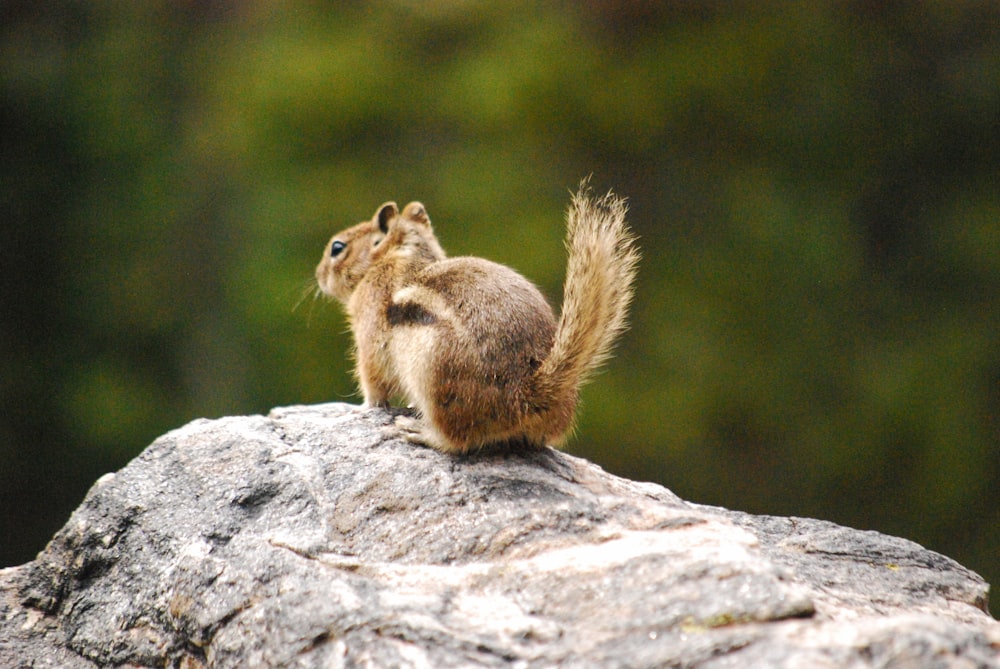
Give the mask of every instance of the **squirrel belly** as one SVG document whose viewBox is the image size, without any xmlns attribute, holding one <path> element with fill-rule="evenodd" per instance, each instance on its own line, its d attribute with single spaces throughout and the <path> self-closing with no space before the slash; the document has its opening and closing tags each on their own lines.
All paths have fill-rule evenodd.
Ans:
<svg viewBox="0 0 1000 669">
<path fill-rule="evenodd" d="M 400 213 L 393 202 L 382 205 L 371 220 L 349 228 L 331 239 L 315 274 L 321 291 L 345 304 L 355 342 L 356 372 L 367 405 L 387 406 L 391 397 L 402 396 L 417 409 L 420 419 L 406 426 L 409 438 L 449 453 L 464 453 L 494 444 L 536 447 L 559 443 L 572 426 L 580 386 L 605 358 L 624 326 L 638 254 L 624 219 L 625 202 L 611 194 L 596 200 L 584 189 L 574 196 L 568 216 L 567 246 L 569 257 L 563 305 L 558 324 L 549 304 L 533 284 L 512 269 L 477 257 L 447 258 L 436 239 L 423 205 L 412 202 Z"/>
</svg>

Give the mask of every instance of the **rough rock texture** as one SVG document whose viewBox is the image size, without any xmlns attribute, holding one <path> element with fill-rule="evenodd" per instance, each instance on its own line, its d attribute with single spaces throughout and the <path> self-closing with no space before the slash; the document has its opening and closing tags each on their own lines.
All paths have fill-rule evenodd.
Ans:
<svg viewBox="0 0 1000 669">
<path fill-rule="evenodd" d="M 1000 667 L 1000 625 L 986 613 L 987 586 L 980 577 L 951 560 L 908 541 L 813 520 L 754 516 L 686 503 L 662 487 L 620 479 L 579 458 L 554 451 L 457 459 L 397 440 L 388 413 L 334 404 L 276 409 L 270 415 L 197 421 L 162 437 L 123 470 L 100 478 L 71 519 L 33 563 L 0 571 L 0 667 L 438 667 L 470 666 L 748 667 Z"/>
</svg>

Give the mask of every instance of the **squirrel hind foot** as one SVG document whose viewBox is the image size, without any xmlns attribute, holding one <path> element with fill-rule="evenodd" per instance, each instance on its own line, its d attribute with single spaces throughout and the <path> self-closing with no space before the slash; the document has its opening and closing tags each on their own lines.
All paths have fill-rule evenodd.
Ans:
<svg viewBox="0 0 1000 669">
<path fill-rule="evenodd" d="M 525 454 L 537 451 L 545 448 L 547 444 L 529 438 L 524 435 L 503 440 L 488 443 L 481 446 L 477 449 L 477 453 L 488 454 Z"/>
<path fill-rule="evenodd" d="M 452 442 L 422 418 L 408 414 L 394 416 L 394 424 L 399 434 L 410 443 L 432 448 L 440 452 L 453 455 L 527 453 L 543 449 L 546 444 L 523 435 L 479 444 L 466 443 L 462 444 Z"/>
<path fill-rule="evenodd" d="M 407 441 L 412 444 L 429 447 L 440 452 L 451 454 L 463 454 L 468 452 L 469 448 L 452 443 L 448 440 L 422 418 L 417 415 L 407 414 L 394 415 L 394 424 L 400 435 Z"/>
</svg>

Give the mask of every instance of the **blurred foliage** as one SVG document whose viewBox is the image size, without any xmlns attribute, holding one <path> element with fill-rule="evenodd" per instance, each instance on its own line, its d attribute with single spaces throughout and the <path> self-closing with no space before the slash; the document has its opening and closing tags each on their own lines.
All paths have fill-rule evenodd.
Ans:
<svg viewBox="0 0 1000 669">
<path fill-rule="evenodd" d="M 644 253 L 633 323 L 608 371 L 586 390 L 578 435 L 567 448 L 627 477 L 660 481 L 689 499 L 757 512 L 808 515 L 906 536 L 954 557 L 1000 583 L 1000 117 L 1000 4 L 988 2 L 630 2 L 611 0 L 575 3 L 371 2 L 20 2 L 0 4 L 3 240 L 0 408 L 0 558 L 6 565 L 31 559 L 100 473 L 121 466 L 158 435 L 195 417 L 262 412 L 278 404 L 356 399 L 347 353 L 350 343 L 338 307 L 311 300 L 310 279 L 325 240 L 338 228 L 368 217 L 383 200 L 426 203 L 446 249 L 505 262 L 533 279 L 558 303 L 564 262 L 561 213 L 581 176 L 628 196 Z"/>
</svg>

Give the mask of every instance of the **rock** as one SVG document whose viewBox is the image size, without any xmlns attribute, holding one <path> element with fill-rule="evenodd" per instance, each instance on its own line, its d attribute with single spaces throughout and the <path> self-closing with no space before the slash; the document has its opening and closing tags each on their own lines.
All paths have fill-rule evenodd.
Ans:
<svg viewBox="0 0 1000 669">
<path fill-rule="evenodd" d="M 909 541 L 814 520 L 754 516 L 685 502 L 660 486 L 616 478 L 588 462 L 556 451 L 454 458 L 398 440 L 388 412 L 333 404 L 275 409 L 270 415 L 197 421 L 163 436 L 124 469 L 100 478 L 64 527 L 34 562 L 0 571 L 0 667 L 344 667 L 573 666 L 796 667 L 1000 667 L 1000 625 L 987 614 L 987 585 L 976 573 Z"/>
</svg>

